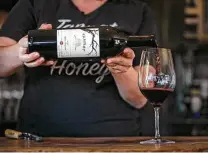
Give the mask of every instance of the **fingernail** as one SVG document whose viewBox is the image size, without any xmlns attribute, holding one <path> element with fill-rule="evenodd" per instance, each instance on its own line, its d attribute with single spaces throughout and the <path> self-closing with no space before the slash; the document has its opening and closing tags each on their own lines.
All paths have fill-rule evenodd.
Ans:
<svg viewBox="0 0 208 153">
<path fill-rule="evenodd" d="M 108 58 L 107 63 L 111 63 L 111 60 L 109 59 Z"/>
</svg>

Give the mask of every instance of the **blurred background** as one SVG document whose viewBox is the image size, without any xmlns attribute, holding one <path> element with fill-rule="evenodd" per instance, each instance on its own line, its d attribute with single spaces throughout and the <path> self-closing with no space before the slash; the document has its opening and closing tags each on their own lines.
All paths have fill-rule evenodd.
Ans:
<svg viewBox="0 0 208 153">
<path fill-rule="evenodd" d="M 162 47 L 167 47 L 172 49 L 177 79 L 177 85 L 174 94 L 169 97 L 164 104 L 161 111 L 161 135 L 188 136 L 196 136 L 208 135 L 208 0 L 142 0 L 147 2 L 154 12 L 157 23 L 160 36 L 160 42 Z M 23 94 L 24 72 L 21 70 L 9 78 L 0 78 L 0 136 L 2 136 L 5 129 L 8 128 L 15 128 L 16 124 L 20 100 Z M 147 109 L 141 111 L 141 123 L 142 135 L 154 135 L 154 119 L 153 108 L 149 104 Z M 18 0 L 0 0 L 0 27 L 6 18 L 8 13 Z"/>
</svg>

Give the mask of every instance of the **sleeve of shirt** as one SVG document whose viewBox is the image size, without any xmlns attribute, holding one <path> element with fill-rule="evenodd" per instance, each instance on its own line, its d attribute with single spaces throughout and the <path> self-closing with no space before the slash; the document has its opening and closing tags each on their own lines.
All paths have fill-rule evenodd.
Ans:
<svg viewBox="0 0 208 153">
<path fill-rule="evenodd" d="M 0 37 L 8 37 L 17 41 L 18 41 L 27 34 L 28 30 L 36 28 L 36 22 L 34 13 L 34 9 L 32 5 L 30 0 L 19 0 L 9 13 L 9 14 L 3 25 L 1 30 L 0 31 Z"/>
<path fill-rule="evenodd" d="M 157 39 L 157 43 L 158 43 L 158 39 L 159 39 L 158 35 L 158 31 L 156 22 L 153 11 L 151 9 L 146 3 L 144 3 L 143 10 L 142 21 L 139 28 L 138 27 L 138 31 L 137 34 L 140 35 L 153 35 L 151 34 L 155 35 L 156 39 Z M 140 48 L 134 48 L 135 54 L 135 58 L 133 64 L 134 66 L 138 66 L 139 64 L 142 52 L 142 47 Z"/>
</svg>

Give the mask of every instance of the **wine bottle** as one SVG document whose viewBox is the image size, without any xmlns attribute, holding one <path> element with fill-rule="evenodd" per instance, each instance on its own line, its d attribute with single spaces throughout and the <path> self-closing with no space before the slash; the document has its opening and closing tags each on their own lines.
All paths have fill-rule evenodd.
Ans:
<svg viewBox="0 0 208 153">
<path fill-rule="evenodd" d="M 143 35 L 133 36 L 129 35 L 124 31 L 114 28 L 110 27 L 88 28 L 80 28 L 52 30 L 30 30 L 28 33 L 28 53 L 39 52 L 40 56 L 44 57 L 47 59 L 71 59 L 75 60 L 79 59 L 84 60 L 103 59 L 115 56 L 121 53 L 125 47 L 140 47 L 144 46 L 151 47 L 157 47 L 156 39 L 154 35 Z"/>
</svg>

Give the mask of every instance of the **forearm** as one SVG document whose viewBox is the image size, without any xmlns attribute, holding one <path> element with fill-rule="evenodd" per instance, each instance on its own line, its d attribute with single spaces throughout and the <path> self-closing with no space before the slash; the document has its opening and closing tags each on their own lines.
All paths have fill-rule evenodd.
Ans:
<svg viewBox="0 0 208 153">
<path fill-rule="evenodd" d="M 141 108 L 145 105 L 147 101 L 145 97 L 142 94 L 139 89 L 138 82 L 138 73 L 134 68 L 130 68 L 127 72 L 118 74 L 112 74 L 116 83 L 117 86 L 120 94 L 123 99 L 131 105 L 136 108 Z"/>
<path fill-rule="evenodd" d="M 21 66 L 22 68 L 23 63 L 19 60 L 18 56 L 18 52 L 19 46 L 20 45 L 16 44 L 8 47 L 0 47 L 0 77 L 6 77 L 11 75 L 17 71 Z"/>
</svg>

